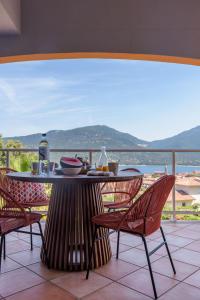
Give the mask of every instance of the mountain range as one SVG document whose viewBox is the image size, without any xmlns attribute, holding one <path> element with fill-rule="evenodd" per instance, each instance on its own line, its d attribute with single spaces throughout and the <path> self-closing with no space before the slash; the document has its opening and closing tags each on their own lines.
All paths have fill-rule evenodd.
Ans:
<svg viewBox="0 0 200 300">
<path fill-rule="evenodd" d="M 127 148 L 134 149 L 155 148 L 162 149 L 160 148 L 173 149 L 173 148 L 180 149 L 200 149 L 200 126 L 188 130 L 166 139 L 156 140 L 151 142 L 140 139 L 130 134 L 121 132 L 104 125 L 96 125 L 67 130 L 54 130 L 47 132 L 50 148 L 81 149 L 99 149 L 103 145 L 108 148 L 127 149 Z M 164 160 L 168 162 L 168 154 L 148 153 L 135 153 L 133 159 L 133 154 L 129 153 L 123 154 L 122 161 L 131 161 L 135 163 L 159 163 Z M 4 141 L 11 139 L 17 140 L 23 143 L 24 146 L 28 148 L 37 148 L 41 137 L 41 133 L 24 136 L 4 137 Z M 200 164 L 200 154 L 180 154 L 179 157 L 181 163 L 196 163 Z"/>
<path fill-rule="evenodd" d="M 117 148 L 121 149 L 126 148 L 159 148 L 196 149 L 200 149 L 200 126 L 191 129 L 180 133 L 176 135 L 166 139 L 156 140 L 151 142 L 140 139 L 130 134 L 121 132 L 107 126 L 103 125 L 96 125 L 94 126 L 90 126 L 77 128 L 69 130 L 54 130 L 47 132 L 48 139 L 50 144 L 52 148 L 90 148 L 99 149 L 103 145 L 109 148 Z M 39 142 L 41 138 L 41 133 L 31 134 L 32 135 L 20 136 L 8 137 L 4 138 L 5 141 L 11 139 L 17 140 L 21 142 L 28 148 L 33 148 L 37 147 Z"/>
</svg>

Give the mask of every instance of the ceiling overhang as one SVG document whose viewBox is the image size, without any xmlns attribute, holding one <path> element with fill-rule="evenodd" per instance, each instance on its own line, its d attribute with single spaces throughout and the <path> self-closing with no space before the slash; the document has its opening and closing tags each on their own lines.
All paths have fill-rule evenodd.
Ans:
<svg viewBox="0 0 200 300">
<path fill-rule="evenodd" d="M 107 58 L 142 59 L 194 64 L 200 65 L 200 0 L 169 0 L 165 1 L 155 0 L 63 0 L 0 0 L 0 63 L 4 62 L 37 59 L 92 57 Z"/>
<path fill-rule="evenodd" d="M 20 4 L 20 0 L 0 0 L 0 35 L 12 35 L 19 34 L 20 32 L 21 22 L 20 17 L 21 17 Z"/>
</svg>

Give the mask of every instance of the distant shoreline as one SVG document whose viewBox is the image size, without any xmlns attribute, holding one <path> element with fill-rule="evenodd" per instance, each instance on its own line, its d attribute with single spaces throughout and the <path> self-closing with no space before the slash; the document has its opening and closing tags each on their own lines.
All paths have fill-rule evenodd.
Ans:
<svg viewBox="0 0 200 300">
<path fill-rule="evenodd" d="M 167 167 L 168 173 L 172 173 L 172 165 L 120 165 L 120 169 L 126 168 L 128 167 L 132 168 L 131 167 L 139 169 L 142 173 L 146 173 L 149 174 L 160 171 L 161 172 L 165 172 L 165 166 Z M 200 166 L 186 165 L 176 165 L 176 173 L 191 173 L 195 171 L 199 171 L 200 173 Z"/>
</svg>

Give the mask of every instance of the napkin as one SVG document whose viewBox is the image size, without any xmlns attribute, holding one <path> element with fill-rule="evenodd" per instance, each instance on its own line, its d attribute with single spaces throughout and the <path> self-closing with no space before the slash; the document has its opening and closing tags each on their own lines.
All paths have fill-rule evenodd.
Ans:
<svg viewBox="0 0 200 300">
<path fill-rule="evenodd" d="M 111 172 L 97 171 L 88 171 L 87 174 L 89 176 L 113 176 L 113 173 Z"/>
</svg>

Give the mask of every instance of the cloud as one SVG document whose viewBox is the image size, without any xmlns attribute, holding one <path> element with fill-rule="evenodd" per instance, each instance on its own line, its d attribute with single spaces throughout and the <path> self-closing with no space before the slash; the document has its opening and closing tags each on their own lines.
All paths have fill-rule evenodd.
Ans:
<svg viewBox="0 0 200 300">
<path fill-rule="evenodd" d="M 21 78 L 0 78 L 0 100 L 1 106 L 4 111 L 10 115 L 33 113 L 33 114 L 39 112 L 53 108 L 55 109 L 61 105 L 65 107 L 69 103 L 73 104 L 73 103 L 83 100 L 84 96 L 71 91 L 69 87 L 77 85 L 77 81 L 57 78 L 45 76 L 46 77 L 34 77 L 32 76 L 28 78 L 23 77 Z"/>
<path fill-rule="evenodd" d="M 62 117 L 61 115 L 66 114 L 66 118 L 67 117 L 69 113 L 71 117 L 72 114 L 81 113 L 92 113 L 96 111 L 94 110 L 98 110 L 94 107 L 76 107 L 72 108 L 59 108 L 52 110 L 48 110 L 32 114 L 32 118 L 45 118 L 49 117 L 54 116 L 57 118 Z"/>
</svg>

